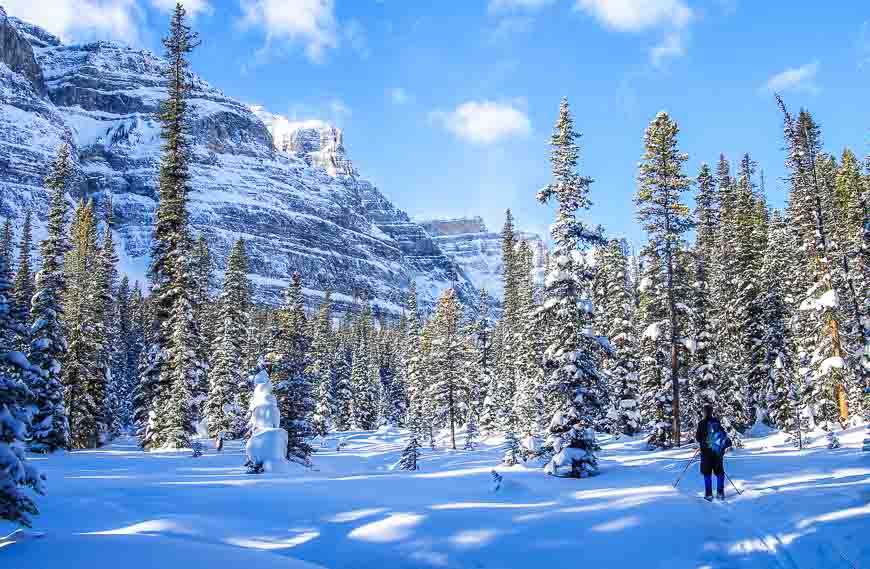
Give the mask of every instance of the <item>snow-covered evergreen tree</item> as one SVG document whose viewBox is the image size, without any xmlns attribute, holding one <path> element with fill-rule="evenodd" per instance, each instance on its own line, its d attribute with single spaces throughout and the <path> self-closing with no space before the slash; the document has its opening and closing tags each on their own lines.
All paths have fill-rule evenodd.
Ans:
<svg viewBox="0 0 870 569">
<path fill-rule="evenodd" d="M 30 385 L 33 396 L 35 412 L 32 420 L 33 428 L 30 434 L 30 449 L 36 452 L 49 452 L 69 446 L 69 425 L 61 380 L 62 364 L 66 357 L 67 343 L 61 320 L 63 316 L 62 299 L 66 286 L 64 274 L 64 258 L 69 246 L 66 230 L 67 203 L 66 192 L 73 175 L 73 167 L 69 146 L 62 143 L 45 182 L 46 187 L 51 193 L 46 239 L 40 243 L 42 265 L 35 278 L 35 291 L 31 306 L 32 326 L 30 332 L 31 342 L 29 358 L 32 364 L 40 368 L 44 373 Z"/>
<path fill-rule="evenodd" d="M 806 264 L 807 286 L 797 294 L 798 309 L 803 312 L 799 341 L 808 356 L 807 366 L 813 374 L 808 395 L 811 402 L 814 421 L 822 425 L 829 425 L 838 420 L 843 426 L 848 422 L 849 414 L 844 378 L 848 371 L 841 337 L 839 312 L 841 305 L 834 283 L 832 251 L 830 245 L 830 217 L 826 215 L 823 204 L 827 198 L 824 188 L 820 186 L 817 159 L 821 152 L 820 130 L 810 114 L 803 109 L 795 119 L 788 111 L 780 98 L 777 102 L 784 116 L 784 131 L 788 155 L 785 163 L 789 171 L 790 195 L 790 216 L 801 241 L 801 247 Z"/>
<path fill-rule="evenodd" d="M 797 418 L 800 411 L 794 404 L 793 392 L 797 389 L 796 358 L 792 324 L 794 311 L 788 300 L 788 284 L 786 276 L 791 271 L 790 264 L 794 257 L 792 247 L 794 240 L 784 219 L 779 211 L 773 210 L 762 270 L 762 301 L 765 336 L 762 343 L 767 353 L 768 386 L 766 392 L 768 415 L 774 426 L 784 431 L 793 432 L 801 427 Z"/>
<path fill-rule="evenodd" d="M 280 310 L 278 320 L 278 334 L 273 340 L 273 347 L 268 355 L 268 359 L 272 365 L 272 380 L 275 386 L 274 391 L 281 415 L 281 427 L 288 432 L 287 458 L 307 463 L 312 449 L 306 440 L 312 435 L 311 416 L 315 403 L 313 398 L 311 378 L 307 375 L 310 341 L 308 334 L 308 325 L 303 306 L 303 286 L 301 276 L 295 272 L 287 291 L 285 304 Z"/>
<path fill-rule="evenodd" d="M 104 426 L 102 414 L 105 395 L 105 370 L 99 363 L 99 352 L 102 347 L 95 335 L 103 335 L 96 327 L 103 322 L 98 320 L 102 313 L 98 311 L 96 268 L 97 250 L 97 224 L 92 201 L 80 201 L 75 208 L 70 230 L 72 248 L 67 255 L 64 266 L 67 287 L 63 297 L 64 313 L 64 325 L 69 343 L 63 367 L 62 380 L 64 388 L 64 399 L 68 410 L 71 442 L 73 448 L 94 448 L 99 445 Z"/>
<path fill-rule="evenodd" d="M 18 344 L 19 351 L 26 352 L 30 349 L 30 329 L 32 324 L 31 313 L 31 304 L 35 291 L 35 286 L 32 263 L 33 242 L 32 231 L 32 215 L 29 209 L 25 212 L 18 252 L 17 268 L 13 285 L 14 295 L 14 307 L 13 318 L 21 327 L 19 334 L 20 338 Z"/>
<path fill-rule="evenodd" d="M 352 374 L 354 341 L 351 318 L 349 311 L 343 319 L 336 335 L 336 345 L 332 364 L 334 372 L 334 392 L 333 396 L 334 404 L 332 412 L 335 430 L 346 431 L 351 428 L 352 420 L 352 402 L 353 398 L 352 385 Z"/>
<path fill-rule="evenodd" d="M 664 112 L 659 112 L 647 129 L 644 138 L 645 151 L 642 157 L 635 200 L 638 218 L 649 237 L 649 248 L 655 249 L 661 262 L 665 303 L 666 330 L 662 331 L 670 354 L 670 371 L 668 379 L 672 393 L 672 425 L 670 434 L 673 445 L 680 446 L 679 356 L 678 351 L 686 330 L 681 329 L 678 308 L 676 275 L 681 270 L 679 253 L 683 246 L 683 236 L 692 226 L 689 209 L 682 201 L 682 193 L 689 189 L 691 180 L 682 172 L 682 165 L 689 158 L 677 148 L 678 125 Z"/>
<path fill-rule="evenodd" d="M 32 462 L 27 461 L 25 452 L 26 439 L 31 427 L 31 414 L 28 408 L 35 400 L 27 386 L 36 384 L 49 375 L 46 371 L 30 363 L 22 353 L 14 349 L 17 332 L 12 312 L 12 284 L 8 278 L 8 258 L 0 255 L 0 519 L 30 527 L 32 516 L 38 513 L 37 506 L 27 491 L 27 487 L 40 494 L 44 493 L 43 478 Z"/>
<path fill-rule="evenodd" d="M 251 287 L 248 277 L 248 262 L 244 241 L 240 239 L 236 242 L 228 255 L 222 290 L 217 303 L 217 321 L 218 329 L 212 351 L 209 376 L 209 389 L 205 405 L 205 418 L 207 422 L 209 436 L 216 438 L 240 437 L 242 433 L 237 432 L 245 411 L 237 397 L 242 381 L 243 352 L 250 322 Z"/>
<path fill-rule="evenodd" d="M 334 351 L 336 345 L 332 325 L 332 308 L 331 291 L 327 289 L 316 320 L 313 339 L 310 352 L 310 361 L 307 373 L 313 380 L 317 393 L 312 425 L 314 432 L 321 437 L 325 437 L 334 424 L 333 413 L 335 406 L 334 394 L 335 390 L 333 373 Z"/>
<path fill-rule="evenodd" d="M 610 412 L 614 430 L 619 433 L 632 436 L 641 429 L 641 420 L 639 394 L 638 353 L 637 349 L 636 326 L 634 319 L 634 304 L 628 278 L 628 263 L 625 241 L 612 238 L 603 249 L 602 282 L 604 291 L 603 298 L 603 308 L 606 315 L 606 327 L 603 331 L 608 338 L 613 351 L 605 360 L 603 372 L 607 377 L 612 405 Z"/>
<path fill-rule="evenodd" d="M 120 333 L 118 328 L 116 297 L 118 282 L 117 263 L 118 259 L 113 242 L 111 200 L 107 205 L 102 243 L 96 254 L 95 264 L 93 301 L 94 321 L 92 336 L 96 352 L 97 382 L 96 388 L 103 387 L 100 413 L 102 426 L 101 443 L 114 439 L 121 434 L 124 424 L 122 414 L 124 389 L 122 376 L 115 377 L 120 347 L 119 343 Z"/>
<path fill-rule="evenodd" d="M 466 397 L 463 371 L 467 355 L 460 329 L 462 310 L 453 288 L 448 288 L 441 295 L 435 312 L 427 327 L 431 329 L 432 341 L 427 356 L 426 368 L 431 380 L 431 384 L 428 395 L 431 399 L 433 416 L 436 426 L 447 426 L 450 430 L 450 444 L 452 449 L 457 449 L 455 431 L 461 416 L 461 406 Z"/>
<path fill-rule="evenodd" d="M 426 386 L 421 350 L 421 340 L 422 326 L 418 310 L 416 286 L 413 280 L 409 287 L 406 310 L 407 320 L 407 331 L 403 347 L 403 356 L 402 367 L 408 402 L 408 410 L 406 422 L 409 428 L 419 436 L 424 435 L 424 408 L 426 397 Z"/>
<path fill-rule="evenodd" d="M 523 242 L 516 252 L 515 263 L 516 267 L 517 299 L 516 313 L 514 317 L 514 334 L 510 343 L 513 362 L 515 391 L 512 412 L 516 422 L 514 426 L 522 439 L 539 436 L 545 427 L 545 417 L 544 392 L 545 378 L 541 363 L 543 343 L 537 324 L 535 296 L 535 287 L 532 272 L 532 252 L 527 242 Z"/>
<path fill-rule="evenodd" d="M 713 301 L 711 287 L 712 271 L 716 258 L 716 240 L 719 229 L 720 211 L 715 179 L 709 166 L 704 163 L 696 179 L 697 190 L 694 217 L 696 229 L 696 240 L 693 252 L 694 260 L 694 277 L 692 303 L 693 340 L 695 344 L 690 375 L 693 397 L 692 405 L 694 414 L 699 415 L 705 404 L 715 405 L 717 401 L 716 388 L 720 381 L 718 375 L 720 371 L 718 348 L 713 323 Z"/>
<path fill-rule="evenodd" d="M 412 471 L 418 470 L 418 466 L 419 450 L 420 446 L 417 437 L 416 433 L 412 431 L 409 441 L 405 448 L 403 450 L 398 466 L 401 470 Z"/>
<path fill-rule="evenodd" d="M 577 173 L 579 149 L 576 140 L 579 135 L 575 130 L 567 99 L 562 98 L 560 111 L 550 143 L 553 180 L 537 194 L 538 201 L 545 203 L 555 199 L 559 208 L 551 232 L 554 243 L 553 259 L 545 284 L 545 303 L 539 312 L 541 329 L 549 340 L 543 358 L 548 388 L 557 404 L 557 409 L 549 423 L 548 445 L 552 447 L 554 455 L 546 467 L 547 473 L 558 476 L 583 477 L 597 473 L 597 443 L 592 426 L 599 403 L 594 396 L 601 380 L 598 368 L 599 340 L 590 329 L 593 312 L 588 296 L 593 276 L 582 255 L 590 246 L 603 243 L 600 230 L 589 228 L 575 216 L 590 207 L 589 190 L 592 180 Z"/>
<path fill-rule="evenodd" d="M 202 382 L 205 366 L 198 349 L 202 342 L 195 316 L 196 311 L 191 263 L 188 203 L 191 153 L 191 129 L 189 103 L 193 77 L 189 70 L 188 56 L 198 44 L 197 34 L 187 25 L 185 8 L 178 3 L 171 19 L 169 34 L 163 38 L 168 64 L 165 71 L 169 98 L 161 102 L 158 118 L 161 124 L 162 147 L 159 180 L 159 200 L 154 222 L 150 271 L 152 295 L 155 299 L 155 317 L 158 323 L 153 340 L 157 349 L 149 349 L 149 361 L 145 371 L 154 377 L 146 381 L 153 383 L 152 412 L 147 440 L 142 441 L 148 448 L 157 447 L 184 448 L 189 445 L 196 417 L 193 397 Z"/>
</svg>

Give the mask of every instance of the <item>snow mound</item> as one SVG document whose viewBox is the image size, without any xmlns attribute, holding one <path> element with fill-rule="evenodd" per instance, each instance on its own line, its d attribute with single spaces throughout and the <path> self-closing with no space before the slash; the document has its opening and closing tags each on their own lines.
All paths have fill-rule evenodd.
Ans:
<svg viewBox="0 0 870 569">
<path fill-rule="evenodd" d="M 276 399 L 272 392 L 271 379 L 265 370 L 261 370 L 254 378 L 255 389 L 251 404 L 251 429 L 252 435 L 246 446 L 246 453 L 250 462 L 256 465 L 261 465 L 264 472 L 287 472 L 290 463 L 286 458 L 288 438 L 287 432 L 280 428 L 280 413 Z"/>
</svg>

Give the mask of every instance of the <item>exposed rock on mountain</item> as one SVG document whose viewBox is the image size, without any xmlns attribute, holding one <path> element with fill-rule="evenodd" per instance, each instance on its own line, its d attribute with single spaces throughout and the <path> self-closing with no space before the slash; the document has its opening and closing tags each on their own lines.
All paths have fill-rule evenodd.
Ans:
<svg viewBox="0 0 870 569">
<path fill-rule="evenodd" d="M 457 264 L 461 272 L 478 288 L 485 288 L 496 298 L 500 299 L 503 293 L 503 285 L 502 281 L 503 265 L 501 246 L 501 234 L 489 231 L 481 217 L 465 217 L 463 218 L 425 219 L 417 220 L 433 238 L 440 249 Z M 534 252 L 533 264 L 536 277 L 542 282 L 548 251 L 545 243 L 540 236 L 534 233 L 518 232 L 516 237 L 521 241 L 529 242 Z"/>
<path fill-rule="evenodd" d="M 326 287 L 332 288 L 339 309 L 351 307 L 354 296 L 364 292 L 382 309 L 398 315 L 410 280 L 416 279 L 424 304 L 433 303 L 441 289 L 450 285 L 450 262 L 425 231 L 360 175 L 346 154 L 342 131 L 319 121 L 296 123 L 230 98 L 200 78 L 195 78 L 192 102 L 194 150 L 190 211 L 193 232 L 205 234 L 219 270 L 236 238 L 247 240 L 258 300 L 278 304 L 293 271 L 303 274 L 308 301 L 317 303 Z M 165 94 L 164 61 L 150 52 L 107 41 L 67 46 L 43 30 L 2 14 L 0 27 L 0 215 L 20 215 L 28 206 L 36 212 L 38 237 L 48 208 L 42 180 L 60 142 L 67 139 L 74 146 L 79 175 L 70 199 L 87 197 L 102 201 L 111 197 L 122 271 L 145 282 L 156 201 L 160 140 L 155 114 Z M 459 278 L 460 297 L 472 299 L 476 290 L 467 279 Z"/>
</svg>

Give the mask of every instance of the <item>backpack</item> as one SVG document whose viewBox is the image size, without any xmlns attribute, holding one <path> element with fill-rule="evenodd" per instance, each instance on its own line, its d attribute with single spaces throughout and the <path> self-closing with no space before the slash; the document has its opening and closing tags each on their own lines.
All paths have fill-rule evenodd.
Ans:
<svg viewBox="0 0 870 569">
<path fill-rule="evenodd" d="M 732 442 L 718 419 L 710 419 L 707 424 L 707 446 L 717 455 L 723 455 L 726 449 L 732 446 Z"/>
</svg>

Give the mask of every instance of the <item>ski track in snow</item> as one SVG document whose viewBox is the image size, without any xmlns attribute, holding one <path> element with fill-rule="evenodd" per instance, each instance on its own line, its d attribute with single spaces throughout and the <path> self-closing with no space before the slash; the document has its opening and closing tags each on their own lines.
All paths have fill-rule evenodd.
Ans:
<svg viewBox="0 0 870 569">
<path fill-rule="evenodd" d="M 708 504 L 702 500 L 702 482 L 695 462 L 676 490 L 671 485 L 694 452 L 691 448 L 658 452 L 645 451 L 643 439 L 602 440 L 601 476 L 583 480 L 553 479 L 536 467 L 500 467 L 501 439 L 486 440 L 476 451 L 446 450 L 444 435 L 434 451 L 424 446 L 418 473 L 394 471 L 408 433 L 394 429 L 333 434 L 313 457 L 314 469 L 296 466 L 287 474 L 245 475 L 242 444 L 233 441 L 220 455 L 211 448 L 199 459 L 186 452 L 140 452 L 133 440 L 121 440 L 103 449 L 32 458 L 48 477 L 48 496 L 39 499 L 40 510 L 34 529 L 0 541 L 0 565 L 5 569 L 103 569 L 122 565 L 127 569 L 191 567 L 312 569 L 425 568 L 638 567 L 680 569 L 852 569 L 870 567 L 870 453 L 859 452 L 863 428 L 840 432 L 841 449 L 827 450 L 824 436 L 815 436 L 811 447 L 799 452 L 787 445 L 782 434 L 746 440 L 746 447 L 725 459 L 727 470 L 744 495 L 738 496 L 729 484 L 727 502 Z M 494 468 L 505 477 L 500 491 L 493 493 L 490 472 Z M 0 537 L 16 528 L 0 523 Z"/>
</svg>

